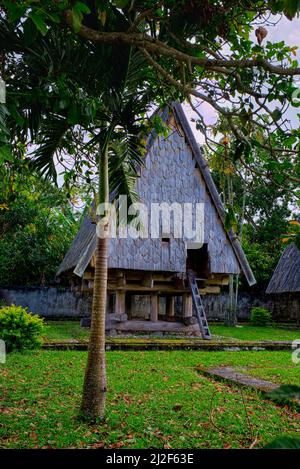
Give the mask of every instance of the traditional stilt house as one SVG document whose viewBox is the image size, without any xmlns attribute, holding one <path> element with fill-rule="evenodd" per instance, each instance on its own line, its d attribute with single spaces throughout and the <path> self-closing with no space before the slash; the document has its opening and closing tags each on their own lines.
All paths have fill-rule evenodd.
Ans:
<svg viewBox="0 0 300 469">
<path fill-rule="evenodd" d="M 202 216 L 203 235 L 200 243 L 192 242 L 183 237 L 177 237 L 171 232 L 161 232 L 159 237 L 153 238 L 132 237 L 110 239 L 109 253 L 107 330 L 128 332 L 143 331 L 180 333 L 184 332 L 197 335 L 201 332 L 204 338 L 209 338 L 209 332 L 201 302 L 201 295 L 212 293 L 218 294 L 222 286 L 228 284 L 230 274 L 244 273 L 250 286 L 256 283 L 253 274 L 242 249 L 233 231 L 227 232 L 224 225 L 224 210 L 206 162 L 196 141 L 180 104 L 176 104 L 165 112 L 163 117 L 170 130 L 167 138 L 152 134 L 149 138 L 145 166 L 141 168 L 136 184 L 136 190 L 141 201 L 150 209 L 151 204 L 202 204 L 203 209 Z M 58 272 L 58 276 L 69 276 L 75 287 L 85 291 L 93 291 L 94 256 L 96 243 L 95 225 L 90 216 L 86 216 L 78 233 Z M 179 296 L 181 308 L 174 308 L 175 300 Z"/>
<path fill-rule="evenodd" d="M 271 278 L 267 288 L 266 293 L 272 295 L 273 299 L 273 310 L 272 312 L 274 319 L 282 320 L 286 319 L 294 321 L 300 324 L 300 252 L 296 245 L 292 243 L 287 246 L 282 255 Z"/>
</svg>

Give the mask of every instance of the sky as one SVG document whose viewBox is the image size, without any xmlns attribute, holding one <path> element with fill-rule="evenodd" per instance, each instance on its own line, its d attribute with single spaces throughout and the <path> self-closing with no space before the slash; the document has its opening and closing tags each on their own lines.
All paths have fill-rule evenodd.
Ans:
<svg viewBox="0 0 300 469">
<path fill-rule="evenodd" d="M 284 40 L 287 45 L 292 46 L 298 46 L 297 55 L 298 61 L 300 65 L 300 18 L 295 18 L 290 22 L 284 15 L 277 24 L 273 26 L 267 26 L 268 35 L 265 41 L 278 42 Z M 217 120 L 217 115 L 214 109 L 208 103 L 203 103 L 201 106 L 201 111 L 207 124 L 212 124 Z M 204 138 L 200 131 L 196 129 L 195 123 L 191 122 L 191 118 L 196 117 L 188 104 L 184 105 L 185 112 L 188 118 L 196 139 L 200 143 L 204 143 Z M 292 108 L 288 111 L 288 115 L 294 126 L 299 126 L 299 119 L 296 114 L 299 113 L 299 108 Z M 276 22 L 279 18 L 273 17 L 273 21 Z M 300 87 L 300 76 L 299 78 L 299 89 Z"/>
</svg>

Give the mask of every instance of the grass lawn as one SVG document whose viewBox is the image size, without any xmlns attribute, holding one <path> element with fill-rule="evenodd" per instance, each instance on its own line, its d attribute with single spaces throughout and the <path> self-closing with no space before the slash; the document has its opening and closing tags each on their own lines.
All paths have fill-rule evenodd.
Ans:
<svg viewBox="0 0 300 469">
<path fill-rule="evenodd" d="M 78 421 L 76 417 L 80 400 L 83 374 L 87 353 L 75 351 L 36 351 L 23 354 L 17 353 L 9 354 L 6 365 L 0 365 L 1 424 L 0 429 L 0 447 L 5 448 L 123 448 L 249 448 L 254 441 L 256 447 L 260 447 L 280 434 L 300 435 L 299 414 L 286 407 L 280 407 L 260 396 L 257 392 L 238 388 L 203 376 L 196 370 L 196 366 L 226 365 L 249 370 L 253 373 L 280 383 L 300 383 L 300 365 L 292 364 L 290 352 L 193 352 L 189 351 L 107 352 L 108 382 L 107 418 L 104 424 L 89 426 Z"/>
<path fill-rule="evenodd" d="M 80 328 L 80 321 L 51 321 L 46 324 L 43 339 L 44 337 L 44 341 L 48 341 L 50 342 L 54 341 L 75 340 L 88 340 L 89 334 L 89 330 L 85 328 Z"/>
<path fill-rule="evenodd" d="M 209 326 L 214 337 L 223 337 L 226 339 L 234 339 L 250 341 L 270 340 L 281 341 L 300 339 L 300 329 L 284 329 L 276 327 L 254 327 L 246 324 L 240 327 L 233 328 L 215 324 Z M 45 328 L 44 339 L 45 341 L 52 342 L 68 340 L 88 340 L 89 331 L 80 327 L 79 321 L 54 321 L 52 322 L 48 322 Z"/>
<path fill-rule="evenodd" d="M 279 327 L 257 327 L 246 324 L 242 325 L 238 327 L 227 327 L 223 325 L 213 324 L 210 327 L 212 335 L 221 336 L 227 338 L 232 338 L 240 340 L 253 341 L 269 340 L 280 341 L 292 341 L 296 339 L 300 339 L 300 328 L 296 329 L 286 329 Z"/>
</svg>

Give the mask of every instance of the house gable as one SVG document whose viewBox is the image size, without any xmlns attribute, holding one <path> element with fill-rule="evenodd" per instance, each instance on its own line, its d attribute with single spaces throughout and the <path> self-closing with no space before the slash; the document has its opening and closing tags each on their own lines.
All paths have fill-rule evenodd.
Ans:
<svg viewBox="0 0 300 469">
<path fill-rule="evenodd" d="M 251 286 L 255 283 L 255 279 L 242 249 L 234 233 L 230 231 L 226 232 L 223 221 L 224 215 L 224 210 L 207 165 L 195 140 L 188 122 L 180 105 L 174 103 L 171 113 L 164 111 L 163 118 L 169 122 L 171 129 L 167 139 L 153 133 L 149 136 L 148 147 L 145 164 L 136 183 L 136 189 L 142 201 L 149 205 L 151 202 L 184 203 L 190 202 L 194 203 L 201 202 L 205 203 L 204 228 L 204 242 L 207 243 L 211 273 L 239 273 L 241 268 Z M 167 245 L 160 239 L 111 239 L 110 242 L 108 268 L 130 269 L 152 271 L 186 272 L 186 248 L 184 240 L 171 238 Z M 57 276 L 72 269 L 75 274 L 81 277 L 88 266 L 95 251 L 96 245 L 95 225 L 88 214 L 60 267 Z"/>
<path fill-rule="evenodd" d="M 146 157 L 145 164 L 137 181 L 136 190 L 139 195 L 141 202 L 145 203 L 149 208 L 151 203 L 160 203 L 164 202 L 168 204 L 177 203 L 181 204 L 188 203 L 204 203 L 204 243 L 207 243 L 210 265 L 210 272 L 215 273 L 231 273 L 235 274 L 240 272 L 239 264 L 235 254 L 208 190 L 196 160 L 186 138 L 182 128 L 175 123 L 174 117 L 169 118 L 170 130 L 168 137 L 157 136 L 153 142 Z M 175 239 L 171 234 L 168 247 L 161 239 L 114 239 L 110 240 L 109 268 L 120 268 L 182 272 L 186 272 L 186 247 L 184 239 Z"/>
</svg>

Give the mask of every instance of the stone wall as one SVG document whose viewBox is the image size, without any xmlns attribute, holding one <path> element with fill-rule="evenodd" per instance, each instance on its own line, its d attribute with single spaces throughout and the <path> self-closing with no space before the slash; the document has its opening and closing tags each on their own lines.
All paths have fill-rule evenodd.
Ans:
<svg viewBox="0 0 300 469">
<path fill-rule="evenodd" d="M 8 304 L 12 303 L 26 307 L 32 312 L 48 318 L 74 318 L 89 317 L 91 310 L 91 294 L 82 295 L 73 293 L 69 288 L 43 287 L 35 288 L 0 288 L 0 298 L 4 299 Z M 273 296 L 255 292 L 248 293 L 240 292 L 238 299 L 238 306 L 237 315 L 239 320 L 248 320 L 250 315 L 250 309 L 254 306 L 261 306 L 268 309 L 272 312 L 274 320 L 284 322 L 300 322 L 300 295 L 285 295 Z M 203 303 L 209 320 L 217 320 L 222 321 L 226 310 L 228 306 L 228 294 L 224 293 L 219 295 L 207 295 L 203 297 Z M 140 295 L 132 296 L 131 304 L 132 318 L 136 319 L 149 318 L 149 310 L 150 306 L 149 297 Z M 181 305 L 180 297 L 176 303 L 176 315 L 180 315 Z M 161 297 L 160 304 L 160 314 L 163 314 L 165 301 Z M 108 303 L 108 312 L 112 312 L 113 306 L 112 297 Z"/>
<path fill-rule="evenodd" d="M 44 287 L 37 287 L 35 288 L 0 288 L 0 298 L 4 299 L 9 304 L 13 303 L 28 308 L 29 311 L 42 316 L 52 318 L 79 318 L 90 314 L 91 306 L 91 298 L 89 294 L 84 296 L 75 294 L 68 288 Z"/>
<path fill-rule="evenodd" d="M 251 307 L 255 307 L 260 306 L 268 309 L 272 314 L 273 319 L 278 322 L 296 322 L 300 323 L 300 295 L 267 295 L 263 292 L 252 292 L 250 293 L 242 292 L 238 295 L 237 316 L 239 320 L 249 320 Z M 210 295 L 204 296 L 203 301 L 207 316 L 210 320 L 223 320 L 225 312 L 228 307 L 229 301 L 229 296 L 227 292 L 219 295 Z"/>
</svg>

